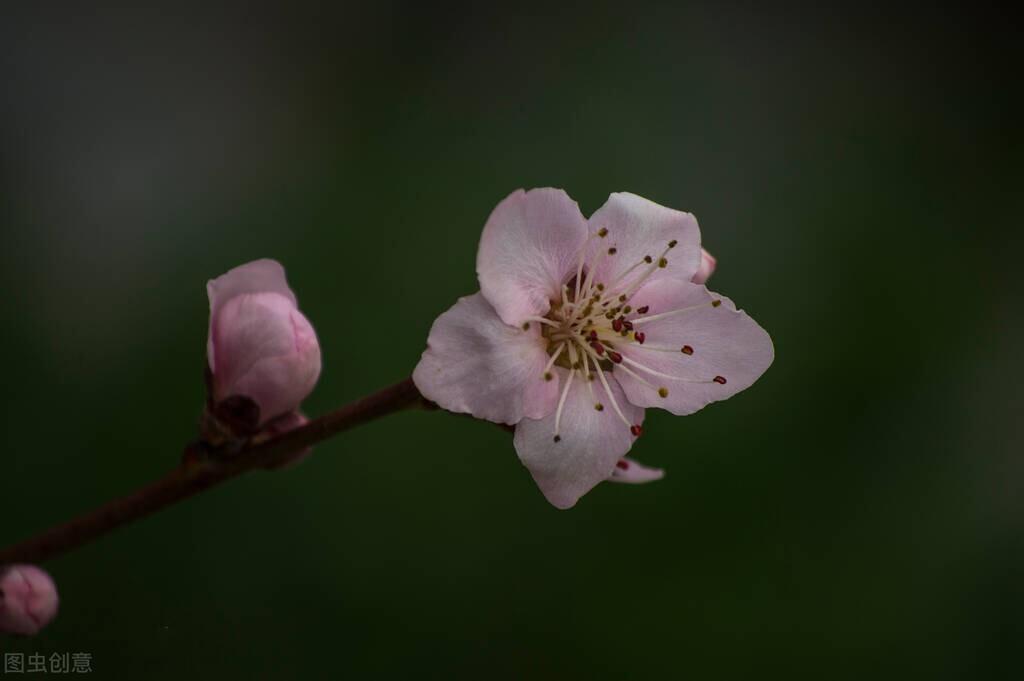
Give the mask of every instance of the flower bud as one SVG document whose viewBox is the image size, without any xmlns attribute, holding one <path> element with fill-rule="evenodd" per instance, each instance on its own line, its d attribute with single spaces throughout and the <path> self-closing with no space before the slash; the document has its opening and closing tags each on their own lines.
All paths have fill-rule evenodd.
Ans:
<svg viewBox="0 0 1024 681">
<path fill-rule="evenodd" d="M 274 260 L 262 259 L 240 266 L 209 282 L 207 288 L 211 309 L 207 351 L 211 377 L 210 388 L 213 405 L 228 404 L 233 412 L 242 411 L 254 427 L 295 410 L 313 389 L 321 370 L 321 354 L 315 331 L 305 316 L 298 310 L 296 297 L 287 284 L 283 267 Z"/>
<path fill-rule="evenodd" d="M 0 568 L 0 632 L 23 635 L 35 635 L 53 619 L 58 610 L 58 596 L 56 587 L 51 577 L 44 570 L 32 565 L 15 565 Z"/>
<path fill-rule="evenodd" d="M 696 284 L 704 284 L 710 278 L 714 271 L 717 263 L 716 259 L 709 253 L 703 249 L 701 251 L 701 261 L 697 272 L 692 279 L 692 282 Z"/>
</svg>

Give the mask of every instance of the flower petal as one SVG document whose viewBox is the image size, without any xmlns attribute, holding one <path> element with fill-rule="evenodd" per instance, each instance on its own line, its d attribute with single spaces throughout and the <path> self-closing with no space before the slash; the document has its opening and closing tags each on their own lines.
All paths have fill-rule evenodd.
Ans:
<svg viewBox="0 0 1024 681">
<path fill-rule="evenodd" d="M 566 398 L 560 421 L 560 441 L 555 442 L 555 413 L 550 414 L 541 420 L 525 419 L 516 426 L 514 444 L 518 455 L 549 502 L 560 509 L 570 508 L 589 490 L 612 475 L 617 461 L 630 449 L 635 438 L 613 409 L 602 385 L 598 381 L 590 382 L 593 392 L 587 387 L 587 382 L 577 376 Z M 643 422 L 644 410 L 630 404 L 613 378 L 609 377 L 609 386 L 626 419 L 637 426 Z M 558 372 L 562 381 L 566 380 L 569 371 L 559 367 Z M 595 410 L 595 397 L 605 405 L 602 411 Z"/>
<path fill-rule="evenodd" d="M 663 469 L 654 468 L 646 466 L 630 458 L 623 457 L 616 464 L 611 476 L 607 479 L 612 482 L 635 484 L 641 484 L 656 481 L 662 479 L 665 474 Z"/>
<path fill-rule="evenodd" d="M 561 296 L 561 287 L 575 270 L 586 235 L 587 223 L 575 202 L 561 189 L 544 188 L 527 191 L 518 190 L 499 203 L 489 217 L 482 234 L 477 259 L 477 272 L 482 294 L 506 323 L 518 327 L 528 316 L 543 316 L 550 309 L 550 301 Z"/>
<path fill-rule="evenodd" d="M 638 329 L 643 331 L 646 337 L 644 345 L 624 344 L 619 349 L 623 356 L 652 370 L 680 379 L 676 380 L 655 375 L 627 362 L 623 365 L 644 378 L 654 389 L 616 367 L 615 373 L 630 401 L 638 406 L 663 408 L 674 414 L 683 415 L 695 412 L 712 402 L 726 399 L 752 385 L 773 362 L 774 352 L 771 337 L 744 312 L 738 311 L 731 300 L 709 292 L 706 287 L 677 279 L 661 279 L 647 284 L 634 296 L 634 306 L 650 308 L 643 315 L 632 320 Z M 658 387 L 667 388 L 667 397 L 660 397 Z M 674 310 L 680 311 L 663 317 L 657 316 Z M 711 303 L 716 300 L 722 303 L 716 307 Z M 715 382 L 716 376 L 725 383 Z"/>
<path fill-rule="evenodd" d="M 210 315 L 211 325 L 208 336 L 208 357 L 211 371 L 215 371 L 215 357 L 212 336 L 212 323 L 227 302 L 238 295 L 256 293 L 277 293 L 290 300 L 293 307 L 297 306 L 297 299 L 287 283 L 283 266 L 274 259 L 260 259 L 236 267 L 215 279 L 208 281 L 207 290 L 210 306 Z"/>
<path fill-rule="evenodd" d="M 697 222 L 692 214 L 671 209 L 630 193 L 612 193 L 604 205 L 593 214 L 588 223 L 591 232 L 605 228 L 609 231 L 605 238 L 594 242 L 588 255 L 588 262 L 596 262 L 596 280 L 610 287 L 617 281 L 612 290 L 625 290 L 633 283 L 646 276 L 648 281 L 669 276 L 688 280 L 696 274 L 701 259 L 700 234 Z M 663 269 L 656 266 L 659 259 L 673 240 L 676 245 L 665 254 L 667 265 Z M 649 256 L 652 264 L 644 263 L 631 271 L 619 282 L 621 276 Z M 614 255 L 604 255 L 611 246 L 616 250 Z"/>
<path fill-rule="evenodd" d="M 702 248 L 701 251 L 701 261 L 697 272 L 690 281 L 696 284 L 704 284 L 711 276 L 716 268 L 717 262 L 716 258 Z"/>
<path fill-rule="evenodd" d="M 505 324 L 481 293 L 462 298 L 451 308 L 436 319 L 430 331 L 427 348 L 413 374 L 413 380 L 423 396 L 450 411 L 471 414 L 478 418 L 512 425 L 525 417 L 541 418 L 554 409 L 558 396 L 558 380 L 545 381 L 543 376 L 548 357 L 538 323 L 530 323 L 527 330 Z"/>
</svg>

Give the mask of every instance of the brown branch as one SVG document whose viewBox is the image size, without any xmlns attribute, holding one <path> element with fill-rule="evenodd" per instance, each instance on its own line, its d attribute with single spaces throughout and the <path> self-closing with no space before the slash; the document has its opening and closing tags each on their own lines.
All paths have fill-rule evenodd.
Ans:
<svg viewBox="0 0 1024 681">
<path fill-rule="evenodd" d="M 314 444 L 353 427 L 424 401 L 410 378 L 351 403 L 271 440 L 246 446 L 228 459 L 209 459 L 182 465 L 156 481 L 133 492 L 31 538 L 0 550 L 0 565 L 19 563 L 39 563 L 90 542 L 113 530 L 252 470 L 271 467 L 286 461 L 293 455 Z"/>
</svg>

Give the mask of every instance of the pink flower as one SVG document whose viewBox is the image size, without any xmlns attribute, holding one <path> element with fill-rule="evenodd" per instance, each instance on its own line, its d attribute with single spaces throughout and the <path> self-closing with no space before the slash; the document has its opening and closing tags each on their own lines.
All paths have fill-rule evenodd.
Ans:
<svg viewBox="0 0 1024 681">
<path fill-rule="evenodd" d="M 422 394 L 445 409 L 515 426 L 514 448 L 547 499 L 558 508 L 568 508 L 602 480 L 640 482 L 660 478 L 662 473 L 623 458 L 641 432 L 646 407 L 659 407 L 678 415 L 692 414 L 709 403 L 729 397 L 753 384 L 774 360 L 770 336 L 730 301 L 691 280 L 714 267 L 712 257 L 703 255 L 695 217 L 626 193 L 615 193 L 588 221 L 564 191 L 548 188 L 514 192 L 495 208 L 484 228 L 476 260 L 481 292 L 462 298 L 433 323 L 425 352 L 412 377 Z"/>
<path fill-rule="evenodd" d="M 58 609 L 58 596 L 56 587 L 51 577 L 44 570 L 32 565 L 15 565 L 0 569 L 0 631 L 22 635 L 35 635 L 55 617 Z"/>
<path fill-rule="evenodd" d="M 295 295 L 288 286 L 283 267 L 274 260 L 262 259 L 237 267 L 207 284 L 211 312 L 207 347 L 213 404 L 238 404 L 240 397 L 245 405 L 258 407 L 258 414 L 248 413 L 246 418 L 252 426 L 263 424 L 295 410 L 313 389 L 321 370 L 321 356 L 318 341 L 312 325 L 298 309 Z"/>
</svg>

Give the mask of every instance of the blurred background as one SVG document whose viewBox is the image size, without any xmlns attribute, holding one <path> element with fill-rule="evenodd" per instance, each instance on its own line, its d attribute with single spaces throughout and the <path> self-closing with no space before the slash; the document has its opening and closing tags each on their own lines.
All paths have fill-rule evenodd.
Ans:
<svg viewBox="0 0 1024 681">
<path fill-rule="evenodd" d="M 562 186 L 591 214 L 612 191 L 627 190 L 698 215 L 706 247 L 720 259 L 712 285 L 748 311 L 775 338 L 776 363 L 752 389 L 688 418 L 651 412 L 635 457 L 668 470 L 665 481 L 643 487 L 602 485 L 567 513 L 548 506 L 499 428 L 442 413 L 403 413 L 330 440 L 293 471 L 250 475 L 47 564 L 63 596 L 60 617 L 36 639 L 0 639 L 0 652 L 89 652 L 102 678 L 468 678 L 473 679 L 992 678 L 1020 672 L 1019 646 L 1024 638 L 1024 428 L 1021 424 L 1021 100 L 1017 37 L 1009 21 L 977 5 L 896 12 L 863 5 L 774 9 L 708 2 L 646 7 L 594 4 L 572 8 L 406 3 L 275 9 L 246 5 L 167 10 L 42 3 L 8 7 L 0 27 L 0 350 L 5 358 L 0 461 L 0 544 L 16 541 L 166 472 L 194 433 L 201 404 L 207 315 L 206 280 L 257 256 L 278 258 L 320 335 L 326 369 L 306 411 L 318 414 L 410 374 L 434 317 L 476 287 L 474 268 L 478 235 L 493 205 L 517 187 Z"/>
</svg>

